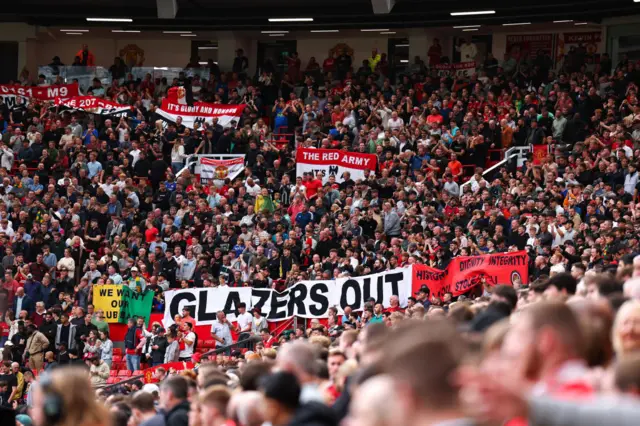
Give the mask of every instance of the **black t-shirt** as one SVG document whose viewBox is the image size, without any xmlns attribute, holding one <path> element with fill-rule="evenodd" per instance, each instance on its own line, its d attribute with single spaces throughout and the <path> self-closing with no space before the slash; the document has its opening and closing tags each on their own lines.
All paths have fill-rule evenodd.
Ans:
<svg viewBox="0 0 640 426">
<path fill-rule="evenodd" d="M 60 343 L 64 343 L 68 345 L 69 341 L 69 339 L 70 325 L 63 325 L 61 326 L 60 337 Z"/>
<path fill-rule="evenodd" d="M 7 385 L 7 390 L 0 394 L 3 402 L 8 401 L 10 396 L 11 396 L 12 388 L 18 385 L 16 376 L 13 374 L 0 374 L 0 382 L 5 382 Z"/>
</svg>

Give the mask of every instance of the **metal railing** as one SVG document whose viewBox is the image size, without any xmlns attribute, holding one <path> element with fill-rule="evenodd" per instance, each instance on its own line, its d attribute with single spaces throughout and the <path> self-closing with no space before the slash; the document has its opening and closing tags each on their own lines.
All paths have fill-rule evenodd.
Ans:
<svg viewBox="0 0 640 426">
<path fill-rule="evenodd" d="M 245 339 L 240 340 L 228 345 L 214 348 L 200 355 L 201 359 L 208 356 L 230 351 L 232 348 L 251 343 L 255 343 L 257 340 L 257 336 L 251 336 Z M 107 390 L 124 384 L 131 383 L 137 380 L 143 379 L 145 378 L 145 374 L 130 377 L 124 380 L 119 381 L 116 383 L 99 386 L 96 386 L 96 389 L 100 389 Z M 277 339 L 288 327 L 294 323 L 295 317 L 284 321 L 272 333 Z"/>
<path fill-rule="evenodd" d="M 516 157 L 518 162 L 518 167 L 521 166 L 521 162 L 531 150 L 530 146 L 522 147 L 518 146 L 516 147 L 511 147 L 506 151 L 502 160 L 485 170 L 482 174 L 483 177 L 487 175 L 505 164 Z M 459 186 L 459 188 L 461 197 L 464 193 L 464 189 L 468 186 L 472 184 L 471 179 L 470 179 Z"/>
</svg>

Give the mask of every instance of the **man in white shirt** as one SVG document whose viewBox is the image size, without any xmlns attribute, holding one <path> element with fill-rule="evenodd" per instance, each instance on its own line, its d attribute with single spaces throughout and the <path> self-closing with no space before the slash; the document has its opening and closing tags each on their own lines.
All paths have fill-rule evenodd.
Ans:
<svg viewBox="0 0 640 426">
<path fill-rule="evenodd" d="M 196 337 L 195 333 L 193 331 L 193 324 L 190 322 L 183 322 L 183 334 L 182 341 L 186 347 L 179 352 L 179 361 L 191 361 L 192 356 L 194 352 L 194 348 Z"/>
<path fill-rule="evenodd" d="M 387 125 L 387 129 L 392 130 L 400 130 L 404 127 L 404 123 L 403 119 L 399 117 L 397 112 L 393 111 L 391 115 L 391 117 L 388 121 Z"/>
<path fill-rule="evenodd" d="M 132 167 L 135 167 L 136 162 L 139 160 L 140 154 L 141 151 L 138 148 L 138 143 L 134 141 L 133 143 L 132 141 L 132 148 L 130 152 L 129 153 L 131 156 L 133 160 L 132 161 Z"/>
<path fill-rule="evenodd" d="M 253 318 L 251 314 L 246 311 L 246 304 L 243 302 L 238 305 L 238 314 L 236 318 L 238 328 L 240 333 L 238 337 L 238 341 L 246 339 L 250 337 L 252 328 L 252 322 Z M 242 347 L 250 347 L 246 344 L 243 344 Z"/>
<path fill-rule="evenodd" d="M 248 178 L 246 183 L 245 186 L 247 194 L 248 194 L 255 197 L 260 194 L 261 190 L 261 188 L 256 184 L 252 178 Z"/>
</svg>

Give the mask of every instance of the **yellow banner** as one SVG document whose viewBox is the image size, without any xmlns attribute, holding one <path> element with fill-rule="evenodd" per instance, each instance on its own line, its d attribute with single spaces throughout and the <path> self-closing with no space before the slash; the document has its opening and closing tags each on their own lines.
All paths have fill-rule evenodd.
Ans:
<svg viewBox="0 0 640 426">
<path fill-rule="evenodd" d="M 110 284 L 108 285 L 95 285 L 93 288 L 93 299 L 94 311 L 103 310 L 105 323 L 118 323 L 118 319 L 122 300 L 123 285 L 114 285 Z"/>
</svg>

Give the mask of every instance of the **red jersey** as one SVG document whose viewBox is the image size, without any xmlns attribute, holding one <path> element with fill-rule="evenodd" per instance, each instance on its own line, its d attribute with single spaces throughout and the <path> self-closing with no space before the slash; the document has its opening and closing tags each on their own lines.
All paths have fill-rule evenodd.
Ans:
<svg viewBox="0 0 640 426">
<path fill-rule="evenodd" d="M 323 65 L 323 70 L 326 74 L 326 72 L 331 72 L 335 70 L 335 59 L 331 57 L 324 60 Z"/>
<path fill-rule="evenodd" d="M 314 180 L 306 181 L 304 184 L 306 188 L 306 194 L 308 199 L 312 199 L 311 198 L 316 196 L 318 189 L 322 187 L 322 183 L 323 182 L 318 179 L 312 179 Z"/>
<path fill-rule="evenodd" d="M 10 325 L 7 323 L 3 321 L 1 322 L 0 323 L 0 337 L 8 337 L 8 336 L 10 332 Z"/>
</svg>

